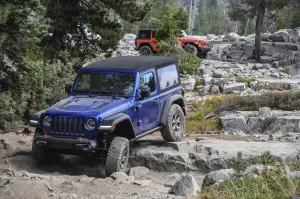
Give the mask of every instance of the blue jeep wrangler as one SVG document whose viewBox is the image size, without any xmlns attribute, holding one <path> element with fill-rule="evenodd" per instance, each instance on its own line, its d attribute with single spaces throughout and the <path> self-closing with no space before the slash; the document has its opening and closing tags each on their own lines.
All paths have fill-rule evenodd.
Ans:
<svg viewBox="0 0 300 199">
<path fill-rule="evenodd" d="M 105 171 L 107 176 L 115 172 L 125 171 L 128 162 L 129 152 L 129 143 L 155 132 L 160 131 L 165 141 L 176 142 L 182 139 L 185 128 L 186 107 L 184 101 L 184 92 L 181 85 L 176 60 L 169 57 L 150 56 L 120 57 L 106 59 L 92 63 L 81 68 L 73 84 L 65 87 L 68 97 L 49 108 L 32 116 L 30 120 L 30 126 L 36 127 L 32 145 L 32 154 L 40 162 L 48 161 L 53 154 L 91 155 L 97 157 L 103 157 L 106 161 Z"/>
</svg>

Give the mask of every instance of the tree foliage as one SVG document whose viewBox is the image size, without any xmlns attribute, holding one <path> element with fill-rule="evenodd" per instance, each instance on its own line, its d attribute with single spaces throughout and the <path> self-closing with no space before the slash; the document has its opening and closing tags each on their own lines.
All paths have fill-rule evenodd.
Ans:
<svg viewBox="0 0 300 199">
<path fill-rule="evenodd" d="M 17 125 L 18 121 L 27 120 L 29 115 L 37 111 L 45 108 L 55 103 L 66 96 L 64 92 L 63 84 L 71 83 L 77 69 L 81 67 L 83 62 L 98 57 L 100 53 L 104 54 L 115 48 L 119 41 L 123 36 L 123 30 L 119 21 L 120 17 L 131 22 L 142 20 L 150 8 L 150 4 L 146 3 L 142 5 L 137 4 L 135 0 L 45 0 L 0 0 L 0 106 L 2 111 L 0 119 L 0 132 L 6 132 L 14 129 Z"/>
<path fill-rule="evenodd" d="M 150 4 L 139 5 L 133 0 L 92 0 L 88 1 L 78 0 L 70 0 L 66 1 L 58 0 L 45 0 L 46 13 L 46 17 L 51 20 L 49 32 L 52 34 L 47 37 L 45 37 L 43 42 L 47 47 L 47 55 L 51 58 L 58 58 L 65 64 L 67 63 L 66 54 L 60 56 L 60 53 L 67 52 L 71 60 L 74 57 L 78 58 L 82 61 L 88 58 L 94 58 L 97 54 L 116 49 L 118 42 L 123 37 L 122 25 L 118 22 L 119 17 L 132 23 L 138 21 L 142 20 L 150 9 Z"/>
<path fill-rule="evenodd" d="M 177 37 L 181 36 L 181 30 L 187 31 L 188 29 L 188 16 L 187 14 L 182 7 L 180 7 L 175 10 L 170 7 L 167 6 L 163 18 L 163 20 L 156 20 L 157 24 L 156 25 L 159 29 L 156 34 L 156 38 L 159 40 L 162 40 L 170 38 L 170 36 L 177 36 Z"/>
<path fill-rule="evenodd" d="M 262 28 L 264 20 L 266 10 L 270 10 L 283 8 L 290 1 L 286 0 L 242 0 L 242 4 L 239 5 L 234 8 L 230 13 L 231 18 L 235 20 L 245 20 L 246 16 L 251 17 L 257 16 L 256 21 L 256 29 L 255 48 L 255 58 L 258 62 L 260 60 L 261 52 L 261 38 Z"/>
</svg>

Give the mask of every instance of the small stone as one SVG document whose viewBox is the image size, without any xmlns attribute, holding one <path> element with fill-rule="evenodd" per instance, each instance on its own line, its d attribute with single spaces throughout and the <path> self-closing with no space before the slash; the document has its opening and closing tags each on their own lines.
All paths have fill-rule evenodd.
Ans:
<svg viewBox="0 0 300 199">
<path fill-rule="evenodd" d="M 202 187 L 208 187 L 220 182 L 227 181 L 225 180 L 230 180 L 231 178 L 234 174 L 234 170 L 232 169 L 224 169 L 222 170 L 218 170 L 210 173 L 206 175 L 203 181 L 203 183 Z"/>
<path fill-rule="evenodd" d="M 126 173 L 122 172 L 114 172 L 110 177 L 114 180 L 119 180 L 123 181 L 124 180 L 128 180 L 128 175 Z"/>
<path fill-rule="evenodd" d="M 132 183 L 135 185 L 144 186 L 148 186 L 153 182 L 151 180 L 136 180 Z"/>
<path fill-rule="evenodd" d="M 219 86 L 215 85 L 214 84 L 211 88 L 211 92 L 210 90 L 211 94 L 219 94 L 220 93 Z"/>
<path fill-rule="evenodd" d="M 137 178 L 142 178 L 147 176 L 149 172 L 149 169 L 148 168 L 139 166 L 140 167 L 135 167 L 131 168 L 129 172 L 129 176 L 134 176 L 134 178 L 139 179 Z"/>
<path fill-rule="evenodd" d="M 18 140 L 18 143 L 22 144 L 26 144 L 26 141 L 20 140 Z"/>
<path fill-rule="evenodd" d="M 169 193 L 172 193 L 179 196 L 196 196 L 200 194 L 200 188 L 195 179 L 193 176 L 188 174 L 189 175 L 185 175 L 183 178 L 176 182 L 174 186 L 170 189 Z"/>
<path fill-rule="evenodd" d="M 54 191 L 53 187 L 48 184 L 45 184 L 45 185 L 48 190 L 52 192 L 53 191 Z"/>
<path fill-rule="evenodd" d="M 62 185 L 66 185 L 75 186 L 75 183 L 73 181 L 67 180 L 68 181 L 64 181 L 63 180 Z"/>
<path fill-rule="evenodd" d="M 0 176 L 0 188 L 10 183 L 10 179 L 4 176 Z"/>
<path fill-rule="evenodd" d="M 49 197 L 53 197 L 57 195 L 55 193 L 51 193 L 50 195 L 49 193 Z"/>
<path fill-rule="evenodd" d="M 31 176 L 28 172 L 24 171 L 20 171 L 20 172 L 23 178 L 24 177 L 31 177 Z"/>
</svg>

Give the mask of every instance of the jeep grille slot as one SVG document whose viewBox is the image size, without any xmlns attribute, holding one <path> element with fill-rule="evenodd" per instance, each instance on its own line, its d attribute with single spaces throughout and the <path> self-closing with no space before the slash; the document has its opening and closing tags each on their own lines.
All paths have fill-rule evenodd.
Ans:
<svg viewBox="0 0 300 199">
<path fill-rule="evenodd" d="M 71 136 L 75 136 L 79 137 L 80 136 L 84 136 L 84 127 L 85 119 L 83 118 L 62 117 L 53 117 L 52 119 L 51 130 L 51 134 L 60 135 Z"/>
</svg>

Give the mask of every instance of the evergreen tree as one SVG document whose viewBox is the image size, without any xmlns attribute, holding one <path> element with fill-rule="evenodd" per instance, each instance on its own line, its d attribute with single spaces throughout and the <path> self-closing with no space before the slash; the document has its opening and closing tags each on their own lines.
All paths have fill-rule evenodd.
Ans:
<svg viewBox="0 0 300 199">
<path fill-rule="evenodd" d="M 288 0 L 243 0 L 242 3 L 250 8 L 240 6 L 233 9 L 231 13 L 230 14 L 231 18 L 235 20 L 244 20 L 248 13 L 249 14 L 253 16 L 253 15 L 257 15 L 256 22 L 256 28 L 255 49 L 255 58 L 258 62 L 260 60 L 261 52 L 261 37 L 263 22 L 266 10 L 266 9 L 270 10 L 282 8 L 288 3 Z"/>
<path fill-rule="evenodd" d="M 92 0 L 88 1 L 78 0 L 45 0 L 44 4 L 47 10 L 46 17 L 50 19 L 51 21 L 50 35 L 44 38 L 43 43 L 47 46 L 46 51 L 47 57 L 53 58 L 57 58 L 65 64 L 67 64 L 68 59 L 76 58 L 80 61 L 84 61 L 88 58 L 96 57 L 98 53 L 101 53 L 116 49 L 117 45 L 123 34 L 122 27 L 119 21 L 119 17 L 131 23 L 142 20 L 150 9 L 150 4 L 138 5 L 135 0 Z"/>
</svg>

